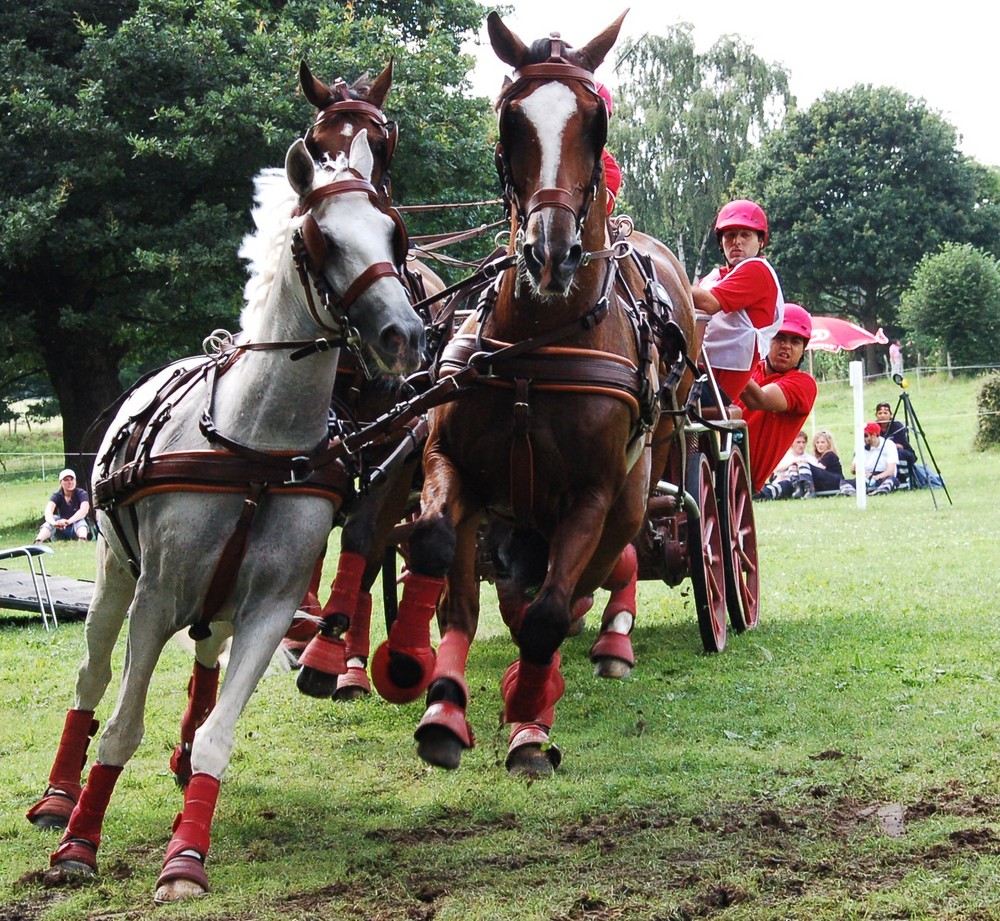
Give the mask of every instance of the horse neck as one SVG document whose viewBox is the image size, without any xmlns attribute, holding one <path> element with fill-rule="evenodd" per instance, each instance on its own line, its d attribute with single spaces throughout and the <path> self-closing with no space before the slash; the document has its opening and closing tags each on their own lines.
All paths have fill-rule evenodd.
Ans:
<svg viewBox="0 0 1000 921">
<path fill-rule="evenodd" d="M 306 449 L 315 446 L 326 433 L 330 400 L 335 380 L 340 349 L 314 353 L 298 361 L 291 361 L 292 348 L 279 348 L 263 350 L 248 350 L 219 378 L 215 398 L 214 414 L 217 427 L 228 437 L 262 448 L 285 449 Z M 311 341 L 325 334 L 311 317 L 302 287 L 288 248 L 282 258 L 282 265 L 273 283 L 250 341 L 284 343 Z"/>
</svg>

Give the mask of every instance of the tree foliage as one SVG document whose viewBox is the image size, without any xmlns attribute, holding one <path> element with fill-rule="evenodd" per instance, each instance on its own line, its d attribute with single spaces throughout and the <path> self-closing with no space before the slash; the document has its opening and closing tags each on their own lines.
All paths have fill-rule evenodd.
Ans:
<svg viewBox="0 0 1000 921">
<path fill-rule="evenodd" d="M 305 129 L 313 113 L 297 89 L 297 66 L 304 57 L 322 78 L 373 76 L 394 56 L 396 80 L 389 107 L 402 125 L 393 183 L 399 198 L 480 197 L 492 189 L 490 119 L 486 100 L 464 98 L 470 59 L 460 53 L 461 41 L 480 23 L 484 9 L 474 0 L 400 4 L 385 2 L 318 3 L 295 0 L 40 0 L 0 6 L 0 152 L 5 166 L 0 185 L 0 312 L 6 331 L 0 342 L 4 357 L 48 378 L 62 408 L 67 450 L 77 449 L 86 426 L 119 393 L 121 376 L 193 350 L 215 326 L 234 326 L 245 276 L 235 252 L 247 228 L 253 177 L 261 168 L 282 163 L 287 146 Z"/>
<path fill-rule="evenodd" d="M 945 244 L 937 253 L 926 255 L 916 267 L 910 285 L 901 298 L 900 318 L 916 344 L 925 352 L 942 352 L 950 357 L 952 364 L 960 366 L 977 366 L 1000 363 L 1000 263 L 990 255 L 968 244 Z"/>
<path fill-rule="evenodd" d="M 829 92 L 805 111 L 791 114 L 782 129 L 770 135 L 738 172 L 737 189 L 760 199 L 768 212 L 773 242 L 771 256 L 778 267 L 787 297 L 856 320 L 870 328 L 895 326 L 899 298 L 921 256 L 948 241 L 967 242 L 975 229 L 973 217 L 988 187 L 985 176 L 957 150 L 955 129 L 922 103 L 895 89 L 858 86 L 844 92 Z M 991 214 L 980 207 L 978 213 L 987 224 Z"/>
<path fill-rule="evenodd" d="M 674 248 L 693 278 L 699 274 L 715 244 L 713 229 L 716 212 L 725 201 L 737 167 L 759 141 L 783 122 L 787 108 L 795 103 L 789 92 L 787 72 L 779 66 L 768 64 L 737 36 L 725 36 L 702 55 L 695 50 L 692 25 L 678 24 L 664 36 L 646 35 L 622 51 L 615 66 L 622 79 L 614 117 L 611 121 L 609 144 L 623 168 L 622 208 L 633 215 L 641 228 Z"/>
</svg>

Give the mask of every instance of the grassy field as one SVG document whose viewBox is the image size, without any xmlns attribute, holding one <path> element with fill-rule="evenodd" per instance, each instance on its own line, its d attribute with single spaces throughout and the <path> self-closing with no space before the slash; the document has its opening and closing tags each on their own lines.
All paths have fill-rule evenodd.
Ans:
<svg viewBox="0 0 1000 921">
<path fill-rule="evenodd" d="M 514 653 L 486 589 L 483 622 L 470 659 L 470 715 L 478 742 L 454 774 L 428 769 L 416 756 L 412 735 L 422 704 L 395 707 L 375 698 L 348 706 L 302 698 L 288 674 L 268 674 L 244 714 L 218 809 L 209 864 L 213 893 L 193 905 L 153 909 L 152 888 L 180 799 L 167 769 L 191 664 L 180 648 L 168 647 L 150 694 L 145 741 L 120 782 L 105 825 L 100 882 L 77 889 L 46 889 L 39 875 L 57 838 L 31 828 L 22 813 L 43 789 L 82 649 L 82 625 L 70 624 L 47 636 L 35 615 L 9 614 L 0 627 L 0 754 L 5 781 L 0 796 L 0 918 L 5 919 L 408 919 L 447 921 L 486 919 L 754 919 L 923 919 L 1000 919 L 1000 637 L 991 616 L 1000 565 L 1000 453 L 973 453 L 977 383 L 930 378 L 913 383 L 911 397 L 955 504 L 924 491 L 872 498 L 863 513 L 847 498 L 756 505 L 763 577 L 759 629 L 731 639 L 723 654 L 703 655 L 688 586 L 641 585 L 635 671 L 622 683 L 594 678 L 586 655 L 598 620 L 564 646 L 565 692 L 554 736 L 565 758 L 554 779 L 530 783 L 508 777 L 503 766 L 507 735 L 499 727 L 499 680 Z M 29 541 L 51 483 L 0 488 L 0 547 Z M 833 429 L 844 455 L 850 455 L 850 393 L 845 384 L 821 385 L 815 424 Z M 49 572 L 92 579 L 93 544 L 56 546 Z M 898 388 L 882 383 L 866 387 L 865 404 L 898 397 Z M 114 693 L 97 714 L 106 720 Z"/>
</svg>

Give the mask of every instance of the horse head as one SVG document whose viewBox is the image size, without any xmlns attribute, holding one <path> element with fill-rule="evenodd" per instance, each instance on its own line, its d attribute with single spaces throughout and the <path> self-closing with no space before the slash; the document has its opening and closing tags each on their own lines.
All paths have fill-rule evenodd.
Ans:
<svg viewBox="0 0 1000 921">
<path fill-rule="evenodd" d="M 497 163 L 505 193 L 516 213 L 517 241 L 524 264 L 538 294 L 566 296 L 588 250 L 603 246 L 605 224 L 602 152 L 607 136 L 609 115 L 595 87 L 594 74 L 617 38 L 625 13 L 582 48 L 576 49 L 565 43 L 556 33 L 527 47 L 493 11 L 487 19 L 491 45 L 500 59 L 514 69 L 514 80 L 506 84 L 498 101 L 499 133 Z"/>
<path fill-rule="evenodd" d="M 399 133 L 396 123 L 387 119 L 382 110 L 392 82 L 393 64 L 391 60 L 373 82 L 363 77 L 349 85 L 340 77 L 330 87 L 314 76 L 305 61 L 300 63 L 299 80 L 305 97 L 317 110 L 313 123 L 305 135 L 306 145 L 315 161 L 335 160 L 339 153 L 349 154 L 352 141 L 359 131 L 366 130 L 373 158 L 372 184 L 380 191 L 383 202 L 391 201 L 390 169 Z"/>
<path fill-rule="evenodd" d="M 353 137 L 348 154 L 340 152 L 334 160 L 317 165 L 303 140 L 295 141 L 286 155 L 286 173 L 289 183 L 299 197 L 298 213 L 303 216 L 299 229 L 299 252 L 322 302 L 326 317 L 314 310 L 315 320 L 326 329 L 346 329 L 348 340 L 369 372 L 375 371 L 371 358 L 380 370 L 393 374 L 413 372 L 420 363 L 424 346 L 424 326 L 411 308 L 399 271 L 407 251 L 405 227 L 397 211 L 384 205 L 371 180 L 375 161 L 365 128 Z"/>
</svg>

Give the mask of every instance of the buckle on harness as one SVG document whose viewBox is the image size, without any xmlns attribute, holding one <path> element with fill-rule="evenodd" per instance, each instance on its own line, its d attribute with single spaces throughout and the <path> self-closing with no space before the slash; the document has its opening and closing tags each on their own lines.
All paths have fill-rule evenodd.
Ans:
<svg viewBox="0 0 1000 921">
<path fill-rule="evenodd" d="M 307 482 L 313 475 L 314 471 L 310 465 L 310 457 L 303 455 L 299 455 L 290 459 L 290 478 L 284 481 L 284 485 L 293 485 Z"/>
</svg>

